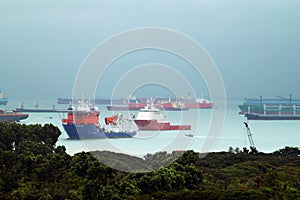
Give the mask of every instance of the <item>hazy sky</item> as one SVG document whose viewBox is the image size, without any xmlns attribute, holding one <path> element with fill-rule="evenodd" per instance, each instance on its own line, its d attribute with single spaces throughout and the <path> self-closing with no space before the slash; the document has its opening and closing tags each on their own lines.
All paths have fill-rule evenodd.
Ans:
<svg viewBox="0 0 300 200">
<path fill-rule="evenodd" d="M 177 30 L 191 37 L 204 47 L 210 55 L 219 69 L 224 82 L 228 99 L 242 99 L 246 97 L 258 97 L 262 95 L 267 97 L 282 96 L 287 96 L 291 93 L 300 99 L 300 1 L 292 0 L 275 0 L 265 1 L 261 0 L 243 1 L 224 0 L 214 1 L 207 0 L 203 1 L 161 0 L 150 1 L 132 0 L 63 1 L 45 0 L 41 1 L 35 0 L 28 1 L 0 0 L 0 87 L 5 96 L 12 99 L 55 99 L 59 97 L 70 97 L 72 93 L 73 83 L 80 65 L 94 47 L 111 36 L 130 29 L 148 27 L 159 27 Z M 155 62 L 186 67 L 184 62 L 163 53 L 145 51 L 141 54 L 130 55 L 118 64 L 132 66 L 145 63 Z M 110 77 L 118 79 L 118 65 L 106 79 L 108 86 Z M 187 78 L 197 85 L 197 77 L 187 70 Z M 109 96 L 109 91 L 102 90 L 97 92 L 97 96 Z M 200 85 L 196 92 L 207 94 L 206 88 Z M 204 84 L 200 76 L 199 85 Z"/>
</svg>

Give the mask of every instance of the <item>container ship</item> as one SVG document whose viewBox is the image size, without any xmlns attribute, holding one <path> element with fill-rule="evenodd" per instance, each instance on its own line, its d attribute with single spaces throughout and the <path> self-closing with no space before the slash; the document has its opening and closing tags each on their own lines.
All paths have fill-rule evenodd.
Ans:
<svg viewBox="0 0 300 200">
<path fill-rule="evenodd" d="M 17 122 L 24 119 L 28 118 L 29 115 L 27 114 L 20 113 L 12 111 L 6 111 L 0 110 L 0 122 Z"/>
<path fill-rule="evenodd" d="M 76 107 L 73 106 L 67 110 L 69 110 L 67 117 L 68 118 L 62 119 L 62 124 L 64 129 L 68 135 L 70 139 L 82 139 L 105 138 L 130 138 L 137 134 L 132 130 L 123 130 L 117 126 L 120 124 L 115 124 L 114 128 L 111 130 L 100 127 L 99 120 L 100 113 L 99 109 L 88 102 L 83 101 L 79 101 Z"/>
<path fill-rule="evenodd" d="M 166 116 L 162 113 L 160 109 L 157 108 L 152 105 L 151 106 L 147 105 L 145 108 L 141 109 L 140 110 L 135 120 L 134 121 L 136 125 L 137 125 L 139 130 L 164 130 L 162 131 L 169 130 L 191 130 L 191 126 L 189 125 L 170 125 L 170 121 L 167 121 Z"/>
<path fill-rule="evenodd" d="M 4 98 L 2 93 L 0 90 L 0 105 L 7 105 L 8 101 L 8 98 Z"/>
<path fill-rule="evenodd" d="M 289 98 L 282 97 L 274 99 L 263 99 L 261 95 L 259 99 L 255 99 L 245 98 L 244 104 L 240 105 L 239 104 L 240 111 L 241 109 L 240 114 L 252 113 L 261 114 L 278 114 L 279 112 L 282 114 L 292 114 L 296 111 L 296 114 L 300 114 L 300 99 L 293 99 L 291 94 Z"/>
</svg>

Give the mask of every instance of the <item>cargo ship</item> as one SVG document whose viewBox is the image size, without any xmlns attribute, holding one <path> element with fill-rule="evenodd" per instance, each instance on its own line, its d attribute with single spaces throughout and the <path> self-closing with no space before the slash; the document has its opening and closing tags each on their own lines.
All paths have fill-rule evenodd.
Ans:
<svg viewBox="0 0 300 200">
<path fill-rule="evenodd" d="M 202 97 L 203 98 L 198 98 L 194 99 L 189 97 L 187 99 L 186 97 L 182 98 L 175 98 L 159 97 L 157 98 L 150 98 L 153 103 L 157 105 L 161 105 L 165 110 L 186 110 L 195 108 L 196 109 L 207 109 L 211 108 L 215 105 L 209 101 L 209 100 Z M 104 105 L 108 105 L 107 108 L 109 110 L 139 110 L 143 108 L 148 104 L 149 98 L 138 98 L 133 95 L 131 95 L 126 98 L 122 99 L 113 99 L 97 98 L 90 101 L 91 103 L 99 105 L 100 104 Z M 58 98 L 57 104 L 70 104 L 75 101 L 76 103 L 79 99 L 63 98 Z"/>
<path fill-rule="evenodd" d="M 35 108 L 24 108 L 24 104 L 22 103 L 20 107 L 15 109 L 14 111 L 17 112 L 28 112 L 26 113 L 30 112 L 43 113 L 54 113 L 52 112 L 56 113 L 58 112 L 59 113 L 63 113 L 70 112 L 66 109 L 64 110 L 60 109 L 56 109 L 54 104 L 52 107 L 53 108 L 39 108 L 38 101 L 35 106 Z"/>
<path fill-rule="evenodd" d="M 152 105 L 148 105 L 144 108 L 140 110 L 135 120 L 134 121 L 136 125 L 137 125 L 139 130 L 164 130 L 162 131 L 171 130 L 191 130 L 191 125 L 170 125 L 170 121 L 167 121 L 166 116 L 162 113 L 160 109 L 157 108 Z"/>
<path fill-rule="evenodd" d="M 0 122 L 17 122 L 24 119 L 28 118 L 29 115 L 27 114 L 20 113 L 12 111 L 6 111 L 0 110 Z"/>
<path fill-rule="evenodd" d="M 300 99 L 293 99 L 291 94 L 290 97 L 280 97 L 272 99 L 264 99 L 261 95 L 259 99 L 257 99 L 245 98 L 245 100 L 243 104 L 239 106 L 240 110 L 240 114 L 252 113 L 261 114 L 276 114 L 280 112 L 282 113 L 280 114 L 292 114 L 296 111 L 296 114 L 300 114 Z"/>
<path fill-rule="evenodd" d="M 72 106 L 68 109 L 69 111 L 66 119 L 62 119 L 62 124 L 64 129 L 68 135 L 70 139 L 83 139 L 106 138 L 130 138 L 137 134 L 132 130 L 124 130 L 117 126 L 120 124 L 115 124 L 112 130 L 106 129 L 100 126 L 99 121 L 100 112 L 98 108 L 93 106 L 92 104 L 84 101 L 79 101 L 77 107 Z M 119 120 L 119 122 L 121 121 L 123 120 Z"/>
<path fill-rule="evenodd" d="M 7 105 L 8 101 L 8 98 L 4 98 L 2 93 L 0 90 L 0 105 Z"/>
<path fill-rule="evenodd" d="M 146 103 L 147 99 L 148 98 L 138 98 L 133 95 L 129 95 L 128 97 L 124 98 L 113 99 L 109 98 L 99 98 L 91 99 L 90 102 L 97 105 L 121 105 L 129 103 L 135 103 L 139 102 L 140 103 Z M 64 98 L 58 98 L 57 103 L 60 104 L 72 104 L 72 102 L 76 102 L 80 101 L 80 99 Z"/>
<path fill-rule="evenodd" d="M 115 99 L 101 98 L 97 98 L 90 101 L 90 102 L 94 104 L 101 105 L 105 105 L 114 104 L 118 105 L 121 104 L 125 104 L 123 103 L 127 100 L 123 99 Z M 79 99 L 63 98 L 58 98 L 57 100 L 57 104 L 72 104 L 73 101 L 77 102 L 81 100 Z"/>
</svg>

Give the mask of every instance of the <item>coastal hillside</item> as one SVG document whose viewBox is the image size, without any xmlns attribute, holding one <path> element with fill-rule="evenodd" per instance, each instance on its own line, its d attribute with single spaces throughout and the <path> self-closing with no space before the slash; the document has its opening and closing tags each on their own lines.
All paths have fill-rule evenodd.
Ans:
<svg viewBox="0 0 300 200">
<path fill-rule="evenodd" d="M 78 153 L 72 156 L 67 154 L 64 146 L 55 145 L 61 133 L 59 129 L 51 124 L 41 125 L 23 125 L 15 123 L 0 123 L 0 199 L 300 199 L 300 150 L 296 147 L 286 147 L 271 153 L 258 152 L 255 148 L 249 149 L 245 148 L 241 149 L 230 147 L 227 152 L 213 152 L 206 155 L 191 151 L 167 153 L 162 151 L 154 154 L 148 154 L 141 158 L 106 151 L 84 152 Z M 114 167 L 122 166 L 125 171 L 135 171 L 136 173 L 123 172 L 107 166 L 105 162 Z M 101 159 L 102 163 L 95 158 Z"/>
</svg>

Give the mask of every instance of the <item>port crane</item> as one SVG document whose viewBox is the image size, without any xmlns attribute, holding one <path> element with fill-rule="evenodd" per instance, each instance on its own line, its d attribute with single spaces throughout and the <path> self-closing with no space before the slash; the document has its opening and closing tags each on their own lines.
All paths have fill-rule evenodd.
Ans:
<svg viewBox="0 0 300 200">
<path fill-rule="evenodd" d="M 253 147 L 251 148 L 256 149 L 252 136 L 252 134 L 250 130 L 250 128 L 248 124 L 248 122 L 244 122 L 244 123 L 246 127 L 247 134 L 249 141 L 250 144 L 250 148 Z"/>
</svg>

